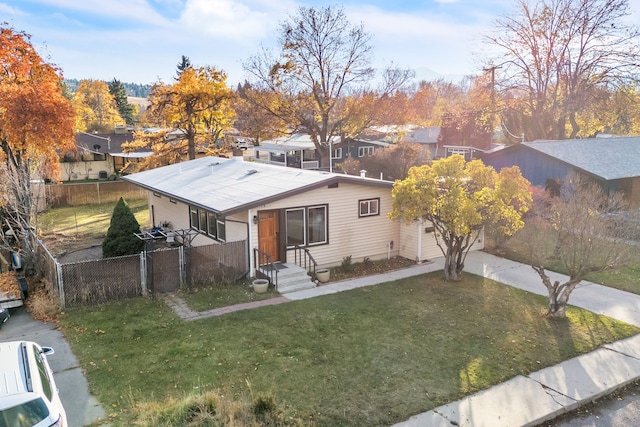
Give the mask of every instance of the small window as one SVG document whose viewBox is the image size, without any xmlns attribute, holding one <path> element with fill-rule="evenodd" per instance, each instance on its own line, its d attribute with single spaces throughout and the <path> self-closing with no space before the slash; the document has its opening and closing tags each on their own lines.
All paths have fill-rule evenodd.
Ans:
<svg viewBox="0 0 640 427">
<path fill-rule="evenodd" d="M 190 206 L 190 224 L 191 228 L 198 229 L 199 229 L 199 217 L 198 210 L 196 207 Z"/>
<path fill-rule="evenodd" d="M 365 146 L 363 147 L 359 147 L 358 150 L 358 157 L 365 157 L 373 154 L 374 152 L 374 147 L 370 146 Z"/>
<path fill-rule="evenodd" d="M 200 209 L 198 210 L 199 216 L 199 225 L 198 229 L 206 233 L 207 231 L 207 213 L 204 209 Z"/>
<path fill-rule="evenodd" d="M 153 195 L 156 197 L 160 198 L 161 196 L 161 194 L 156 192 L 153 192 Z"/>
<path fill-rule="evenodd" d="M 342 148 L 337 148 L 332 151 L 332 159 L 342 159 Z"/>
<path fill-rule="evenodd" d="M 325 243 L 327 242 L 327 237 L 326 206 L 320 206 L 316 207 L 308 207 L 308 239 L 309 245 Z"/>
<path fill-rule="evenodd" d="M 177 204 L 177 200 L 172 198 L 169 199 L 170 203 L 175 204 Z"/>
<path fill-rule="evenodd" d="M 211 236 L 215 238 L 217 237 L 217 219 L 215 214 L 211 212 L 208 212 L 207 215 L 208 223 L 207 221 L 208 225 L 207 233 Z"/>
<path fill-rule="evenodd" d="M 226 241 L 226 227 L 225 222 L 218 219 L 216 223 L 217 240 L 224 242 Z"/>
<path fill-rule="evenodd" d="M 362 217 L 379 215 L 379 197 L 374 199 L 359 200 L 359 217 Z"/>
</svg>

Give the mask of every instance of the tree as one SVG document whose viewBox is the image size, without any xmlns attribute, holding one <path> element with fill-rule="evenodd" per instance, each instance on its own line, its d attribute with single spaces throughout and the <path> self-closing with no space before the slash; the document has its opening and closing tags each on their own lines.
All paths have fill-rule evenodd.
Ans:
<svg viewBox="0 0 640 427">
<path fill-rule="evenodd" d="M 269 110 L 275 110 L 275 104 L 279 102 L 277 94 L 269 91 L 259 91 L 252 88 L 248 82 L 242 85 L 238 84 L 237 95 L 234 99 L 234 109 L 237 115 L 234 127 L 244 136 L 251 140 L 254 145 L 259 145 L 260 141 L 267 140 L 287 134 L 291 130 L 289 125 L 278 117 L 272 114 L 266 109 L 258 106 L 261 105 L 272 105 Z M 260 99 L 258 103 L 249 101 L 251 99 L 255 100 Z"/>
<path fill-rule="evenodd" d="M 69 100 L 64 97 L 60 71 L 54 65 L 44 62 L 31 44 L 29 35 L 0 25 L 0 131 L 0 175 L 0 182 L 3 187 L 0 192 L 1 223 L 0 242 L 5 248 L 23 251 L 28 261 L 32 260 L 33 250 L 29 237 L 34 210 L 34 192 L 31 186 L 34 180 L 46 178 L 56 180 L 59 175 L 59 159 L 58 152 L 73 147 L 73 121 L 74 113 Z M 15 242 L 6 234 L 8 230 L 19 239 Z"/>
<path fill-rule="evenodd" d="M 231 105 L 231 100 L 234 94 L 226 85 L 226 73 L 211 67 L 189 67 L 180 73 L 177 81 L 170 85 L 159 82 L 154 85 L 149 96 L 150 105 L 146 113 L 148 118 L 159 125 L 176 130 L 170 136 L 167 131 L 151 134 L 135 133 L 133 143 L 127 144 L 126 149 L 131 150 L 144 147 L 151 147 L 154 151 L 154 158 L 148 158 L 147 162 L 157 162 L 160 157 L 170 164 L 180 160 L 185 153 L 189 159 L 195 159 L 197 150 L 215 149 L 215 144 L 227 129 L 231 128 L 235 115 Z"/>
<path fill-rule="evenodd" d="M 308 132 L 321 158 L 321 166 L 329 165 L 329 142 L 337 136 L 356 137 L 370 122 L 360 120 L 361 126 L 349 126 L 353 117 L 361 119 L 358 108 L 359 102 L 348 102 L 347 97 L 354 99 L 365 98 L 371 93 L 366 84 L 375 74 L 370 65 L 371 38 L 361 25 L 351 25 L 342 8 L 325 7 L 317 8 L 301 6 L 296 13 L 281 25 L 279 33 L 281 52 L 277 58 L 265 50 L 250 59 L 243 66 L 252 77 L 251 86 L 260 93 L 266 91 L 278 94 L 278 103 L 264 103 L 262 97 L 248 98 L 252 102 L 288 123 L 295 129 Z M 392 94 L 413 75 L 408 71 L 391 67 L 384 75 L 384 84 L 376 94 L 376 100 L 387 94 Z"/>
<path fill-rule="evenodd" d="M 521 174 L 517 167 L 505 168 L 499 173 L 477 160 L 466 163 L 463 156 L 456 155 L 434 161 L 431 165 L 410 168 L 408 179 L 395 182 L 392 192 L 393 209 L 389 216 L 393 219 L 399 218 L 408 223 L 419 220 L 426 220 L 432 222 L 437 243 L 445 258 L 444 276 L 446 280 L 459 280 L 467 253 L 478 237 L 484 226 L 496 222 L 501 223 L 503 232 L 509 235 L 523 227 L 522 215 L 528 210 L 531 202 L 529 183 Z"/>
<path fill-rule="evenodd" d="M 77 90 L 74 95 L 72 103 L 76 111 L 76 130 L 83 132 L 108 132 L 112 131 L 115 125 L 125 124 L 125 120 L 121 117 L 117 107 L 116 101 L 110 91 L 109 87 L 104 81 L 96 80 L 81 80 Z"/>
<path fill-rule="evenodd" d="M 378 149 L 371 155 L 358 159 L 351 157 L 339 164 L 340 169 L 350 174 L 358 175 L 361 170 L 366 170 L 369 176 L 379 177 L 382 174 L 386 180 L 398 180 L 407 178 L 409 169 L 415 166 L 419 166 L 427 163 L 430 159 L 430 153 L 421 143 L 401 142 L 395 145 L 392 145 L 383 149 Z M 342 146 L 347 145 L 343 141 Z"/>
<path fill-rule="evenodd" d="M 555 197 L 548 196 L 534 204 L 539 208 L 532 210 L 532 217 L 527 220 L 527 227 L 517 235 L 528 249 L 528 255 L 532 268 L 537 272 L 548 292 L 549 299 L 547 315 L 551 317 L 565 317 L 566 306 L 574 289 L 588 274 L 622 267 L 628 262 L 634 248 L 628 244 L 628 239 L 632 231 L 622 215 L 626 205 L 620 193 L 609 198 L 599 185 L 575 174 L 565 179 L 561 187 L 560 195 Z M 568 273 L 568 281 L 552 280 L 546 269 L 552 263 Z"/>
<path fill-rule="evenodd" d="M 612 88 L 625 83 L 632 83 L 637 80 L 637 66 L 639 55 L 637 42 L 638 30 L 627 24 L 630 12 L 628 0 L 519 0 L 514 14 L 505 16 L 497 20 L 495 34 L 486 36 L 486 40 L 496 48 L 498 61 L 491 61 L 491 68 L 496 74 L 496 84 L 502 88 L 503 93 L 510 93 L 510 108 L 504 116 L 505 124 L 511 133 L 517 135 L 524 133 L 527 140 L 542 139 L 554 139 L 575 138 L 581 130 L 578 118 L 587 106 L 598 101 L 594 95 L 598 93 L 598 88 Z"/>
<path fill-rule="evenodd" d="M 135 110 L 134 106 L 128 103 L 126 91 L 124 85 L 118 80 L 114 78 L 113 81 L 108 84 L 109 90 L 115 101 L 117 109 L 119 113 L 121 118 L 126 122 L 126 124 L 131 126 L 135 124 Z"/>
<path fill-rule="evenodd" d="M 140 227 L 132 211 L 122 197 L 121 197 L 114 208 L 107 234 L 102 244 L 103 256 L 104 258 L 136 254 L 143 250 L 144 242 L 135 235 L 135 233 L 140 233 Z"/>
<path fill-rule="evenodd" d="M 179 80 L 181 74 L 187 69 L 192 67 L 191 61 L 190 60 L 187 56 L 183 55 L 181 57 L 181 61 L 177 64 L 176 68 L 177 68 L 176 74 L 177 74 L 176 80 Z"/>
</svg>

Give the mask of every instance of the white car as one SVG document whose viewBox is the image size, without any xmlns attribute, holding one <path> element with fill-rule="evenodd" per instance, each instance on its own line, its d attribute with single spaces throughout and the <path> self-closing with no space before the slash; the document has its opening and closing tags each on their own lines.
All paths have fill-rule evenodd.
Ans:
<svg viewBox="0 0 640 427">
<path fill-rule="evenodd" d="M 66 414 L 61 402 L 51 369 L 46 357 L 55 353 L 51 347 L 40 347 L 37 343 L 28 341 L 0 342 L 0 426 L 21 427 L 68 427 Z"/>
</svg>

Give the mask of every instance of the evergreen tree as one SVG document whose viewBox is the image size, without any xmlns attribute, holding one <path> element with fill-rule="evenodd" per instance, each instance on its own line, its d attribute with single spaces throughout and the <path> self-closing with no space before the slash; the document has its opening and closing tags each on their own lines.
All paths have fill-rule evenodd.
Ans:
<svg viewBox="0 0 640 427">
<path fill-rule="evenodd" d="M 128 103 L 127 98 L 125 87 L 122 82 L 114 78 L 112 82 L 108 83 L 109 91 L 115 99 L 118 111 L 119 111 L 120 115 L 125 121 L 127 125 L 135 125 L 134 114 L 134 106 Z"/>
<path fill-rule="evenodd" d="M 115 207 L 112 216 L 109 229 L 102 245 L 104 258 L 112 257 L 135 254 L 141 252 L 145 243 L 133 234 L 140 233 L 140 226 L 128 205 L 121 196 Z"/>
<path fill-rule="evenodd" d="M 192 67 L 191 61 L 190 60 L 187 56 L 183 55 L 182 54 L 181 60 L 177 65 L 177 75 L 176 80 L 180 80 L 180 75 L 187 69 Z"/>
</svg>

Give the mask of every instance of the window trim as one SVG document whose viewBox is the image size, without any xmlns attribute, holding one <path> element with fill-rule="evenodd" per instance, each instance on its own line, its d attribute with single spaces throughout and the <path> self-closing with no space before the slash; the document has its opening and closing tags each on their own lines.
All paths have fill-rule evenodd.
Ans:
<svg viewBox="0 0 640 427">
<path fill-rule="evenodd" d="M 375 216 L 380 216 L 380 198 L 379 197 L 375 198 L 362 199 L 358 200 L 358 216 L 359 218 Z M 362 207 L 366 203 L 368 207 L 367 213 L 362 214 Z M 374 201 L 376 203 L 377 207 L 376 211 L 372 213 L 371 206 Z"/>
<path fill-rule="evenodd" d="M 371 146 L 361 146 L 359 147 L 358 148 L 358 157 L 364 157 L 368 156 L 373 155 L 375 151 L 375 147 Z"/>
<path fill-rule="evenodd" d="M 342 159 L 343 154 L 342 147 L 340 147 L 332 150 L 332 159 Z"/>
<path fill-rule="evenodd" d="M 293 249 L 296 245 L 289 245 L 288 224 L 288 212 L 297 211 L 302 211 L 303 229 L 303 242 L 297 246 L 306 247 L 311 247 L 329 244 L 329 219 L 328 204 L 318 204 L 316 205 L 293 207 L 284 209 L 285 217 L 285 244 L 287 249 Z M 317 209 L 322 208 L 324 215 L 323 214 L 324 226 L 324 238 L 322 241 L 314 242 L 309 241 L 310 230 L 309 213 L 309 209 Z"/>
</svg>

